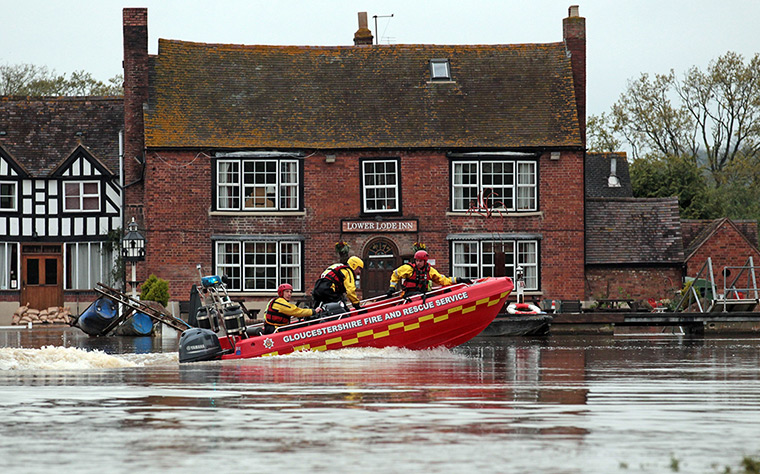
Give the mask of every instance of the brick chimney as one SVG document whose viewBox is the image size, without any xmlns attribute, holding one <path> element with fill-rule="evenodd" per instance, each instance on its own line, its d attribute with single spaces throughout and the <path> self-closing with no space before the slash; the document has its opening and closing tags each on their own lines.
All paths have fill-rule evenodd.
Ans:
<svg viewBox="0 0 760 474">
<path fill-rule="evenodd" d="M 147 8 L 123 8 L 123 39 L 124 55 L 123 59 L 124 77 L 124 148 L 125 200 L 125 219 L 127 223 L 133 216 L 142 226 L 143 184 L 141 180 L 142 174 L 145 143 L 143 106 L 148 100 L 148 41 Z"/>
<path fill-rule="evenodd" d="M 577 5 L 569 6 L 568 17 L 563 20 L 563 37 L 567 50 L 570 55 L 574 84 L 577 110 L 582 142 L 585 148 L 586 142 L 586 34 L 585 19 L 579 15 L 579 8 Z"/>
<path fill-rule="evenodd" d="M 358 14 L 359 28 L 356 32 L 354 36 L 354 44 L 358 46 L 361 45 L 373 45 L 373 36 L 371 32 L 368 27 L 368 21 L 366 12 L 359 12 Z"/>
</svg>

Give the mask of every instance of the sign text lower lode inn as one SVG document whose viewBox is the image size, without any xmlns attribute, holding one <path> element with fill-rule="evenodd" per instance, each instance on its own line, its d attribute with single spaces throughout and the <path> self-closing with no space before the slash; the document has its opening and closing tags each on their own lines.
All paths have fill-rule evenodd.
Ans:
<svg viewBox="0 0 760 474">
<path fill-rule="evenodd" d="M 349 232 L 417 232 L 418 224 L 416 220 L 386 220 L 382 221 L 368 220 L 348 220 L 342 222 L 342 232 L 346 233 Z"/>
</svg>

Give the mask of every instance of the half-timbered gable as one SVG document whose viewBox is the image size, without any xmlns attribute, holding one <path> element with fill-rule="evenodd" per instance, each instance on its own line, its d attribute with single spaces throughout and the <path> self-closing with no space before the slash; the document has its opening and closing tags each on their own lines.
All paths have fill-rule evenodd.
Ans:
<svg viewBox="0 0 760 474">
<path fill-rule="evenodd" d="M 122 201 L 119 180 L 119 138 L 123 117 L 123 101 L 118 98 L 85 97 L 36 98 L 20 97 L 1 97 L 0 106 L 0 301 L 16 302 L 38 308 L 68 304 L 80 300 L 80 291 L 90 292 L 97 281 L 113 282 L 115 265 L 114 244 L 120 234 Z"/>
<path fill-rule="evenodd" d="M 81 240 L 102 240 L 102 236 L 121 227 L 120 216 L 121 200 L 117 176 L 83 146 L 79 146 L 69 157 L 64 160 L 51 176 L 56 184 L 51 190 L 55 195 L 50 197 L 50 211 L 55 210 L 58 215 L 47 218 L 52 230 L 57 228 L 62 236 L 81 236 Z"/>
</svg>

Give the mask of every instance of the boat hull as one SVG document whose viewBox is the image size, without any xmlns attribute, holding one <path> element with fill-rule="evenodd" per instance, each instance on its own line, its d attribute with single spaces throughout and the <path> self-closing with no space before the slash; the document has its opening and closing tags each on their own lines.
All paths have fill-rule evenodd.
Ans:
<svg viewBox="0 0 760 474">
<path fill-rule="evenodd" d="M 485 278 L 471 285 L 454 285 L 425 296 L 416 296 L 407 301 L 394 300 L 367 306 L 360 311 L 352 311 L 342 318 L 309 325 L 293 326 L 288 330 L 265 335 L 241 339 L 234 337 L 219 337 L 224 353 L 221 359 L 233 359 L 281 355 L 299 351 L 322 351 L 340 349 L 348 347 L 400 347 L 417 350 L 439 347 L 455 347 L 468 341 L 484 330 L 502 309 L 513 287 L 511 278 Z"/>
<path fill-rule="evenodd" d="M 523 336 L 545 335 L 549 332 L 553 316 L 546 314 L 528 314 L 524 315 L 514 314 L 503 314 L 496 317 L 494 320 L 480 335 L 486 337 Z"/>
</svg>

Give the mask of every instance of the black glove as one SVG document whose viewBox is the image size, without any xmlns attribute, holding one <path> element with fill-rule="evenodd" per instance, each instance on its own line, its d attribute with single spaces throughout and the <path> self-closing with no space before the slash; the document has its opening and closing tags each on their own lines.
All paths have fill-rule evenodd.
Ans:
<svg viewBox="0 0 760 474">
<path fill-rule="evenodd" d="M 353 306 L 355 310 L 357 310 L 361 309 L 361 307 L 359 303 L 353 303 Z"/>
<path fill-rule="evenodd" d="M 472 284 L 472 280 L 467 278 L 457 278 L 457 283 Z"/>
<path fill-rule="evenodd" d="M 395 291 L 393 288 L 390 288 L 387 292 L 385 296 L 389 298 L 392 297 Z"/>
</svg>

